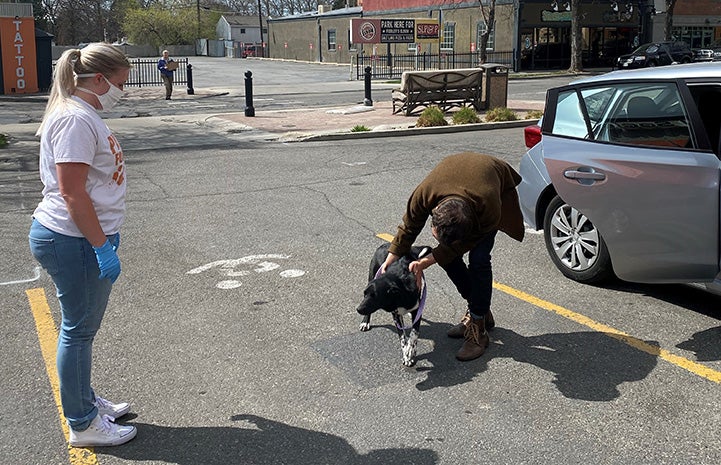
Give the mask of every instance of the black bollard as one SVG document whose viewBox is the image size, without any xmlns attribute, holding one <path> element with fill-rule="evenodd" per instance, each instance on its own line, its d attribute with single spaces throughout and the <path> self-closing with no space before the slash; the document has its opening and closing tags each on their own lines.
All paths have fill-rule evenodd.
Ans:
<svg viewBox="0 0 721 465">
<path fill-rule="evenodd" d="M 245 116 L 251 117 L 255 117 L 255 111 L 253 105 L 252 77 L 252 71 L 246 71 L 245 76 L 245 95 L 246 99 Z"/>
<path fill-rule="evenodd" d="M 190 95 L 194 95 L 193 81 L 192 72 L 192 66 L 189 62 L 186 67 L 187 71 L 187 94 Z"/>
<path fill-rule="evenodd" d="M 371 98 L 371 67 L 369 66 L 365 68 L 364 78 L 365 84 L 365 95 L 364 106 L 373 106 L 373 102 Z"/>
</svg>

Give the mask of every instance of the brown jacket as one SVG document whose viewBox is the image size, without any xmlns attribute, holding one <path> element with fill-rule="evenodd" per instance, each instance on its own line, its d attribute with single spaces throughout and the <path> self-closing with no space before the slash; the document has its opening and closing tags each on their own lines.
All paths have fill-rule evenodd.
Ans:
<svg viewBox="0 0 721 465">
<path fill-rule="evenodd" d="M 524 225 L 516 188 L 521 181 L 521 176 L 506 162 L 491 156 L 478 153 L 466 152 L 445 157 L 416 188 L 408 201 L 406 212 L 388 251 L 400 256 L 406 254 L 423 228 L 433 209 L 444 199 L 450 196 L 457 196 L 467 201 L 476 215 L 476 224 L 466 240 L 455 242 L 449 245 L 439 244 L 432 252 L 438 264 L 444 265 L 470 250 L 487 234 L 495 230 L 500 230 L 518 241 L 522 241 L 524 234 Z"/>
</svg>

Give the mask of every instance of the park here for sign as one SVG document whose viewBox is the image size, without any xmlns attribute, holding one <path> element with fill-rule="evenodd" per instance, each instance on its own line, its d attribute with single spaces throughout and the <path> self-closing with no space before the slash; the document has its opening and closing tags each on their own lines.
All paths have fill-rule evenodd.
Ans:
<svg viewBox="0 0 721 465">
<path fill-rule="evenodd" d="M 356 44 L 368 43 L 372 44 L 385 43 L 411 43 L 436 42 L 441 39 L 440 26 L 438 20 L 430 19 L 378 19 L 352 18 L 350 22 L 351 34 L 351 43 Z"/>
</svg>

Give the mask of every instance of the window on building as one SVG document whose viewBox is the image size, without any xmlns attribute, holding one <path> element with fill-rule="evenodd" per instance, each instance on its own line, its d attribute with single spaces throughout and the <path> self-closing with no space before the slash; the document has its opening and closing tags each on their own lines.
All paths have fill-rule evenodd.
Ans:
<svg viewBox="0 0 721 465">
<path fill-rule="evenodd" d="M 485 21 L 479 21 L 477 25 L 476 42 L 476 48 L 480 47 L 481 41 L 481 36 L 485 33 L 487 29 L 487 25 Z M 488 38 L 486 46 L 486 50 L 491 51 L 495 49 L 495 26 L 491 31 Z"/>
<path fill-rule="evenodd" d="M 246 31 L 245 28 L 241 28 L 240 31 L 241 34 L 245 34 Z"/>
<path fill-rule="evenodd" d="M 337 46 L 336 35 L 336 29 L 328 29 L 327 31 L 328 45 L 328 50 L 336 50 Z"/>
<path fill-rule="evenodd" d="M 693 48 L 699 48 L 706 47 L 712 44 L 714 40 L 714 26 L 681 26 L 681 27 L 672 27 L 672 35 L 675 39 L 684 41 Z"/>
<path fill-rule="evenodd" d="M 441 44 L 441 50 L 454 50 L 455 34 L 455 22 L 445 22 L 443 29 L 443 36 Z"/>
<path fill-rule="evenodd" d="M 408 43 L 407 46 L 407 50 L 410 52 L 416 52 L 417 50 L 417 44 L 415 43 Z"/>
</svg>

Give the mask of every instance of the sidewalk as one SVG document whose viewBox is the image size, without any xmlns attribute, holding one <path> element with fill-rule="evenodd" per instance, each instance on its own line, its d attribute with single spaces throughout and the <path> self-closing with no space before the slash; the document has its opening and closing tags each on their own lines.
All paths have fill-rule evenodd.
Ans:
<svg viewBox="0 0 721 465">
<path fill-rule="evenodd" d="M 246 116 L 243 110 L 204 114 L 183 112 L 190 105 L 202 105 L 204 100 L 212 101 L 232 95 L 238 97 L 237 90 L 219 88 L 197 89 L 194 96 L 178 89 L 170 102 L 166 101 L 155 87 L 125 89 L 127 93 L 119 108 L 102 116 L 113 129 L 125 128 L 133 133 L 139 128 L 164 124 L 198 128 L 208 132 L 228 134 L 239 136 L 262 133 L 264 140 L 297 141 L 383 137 L 425 133 L 443 133 L 498 128 L 498 124 L 485 123 L 422 128 L 414 127 L 419 117 L 393 114 L 390 99 L 380 98 L 391 91 L 377 88 L 372 95 L 380 97 L 370 106 L 348 103 L 330 107 L 292 108 L 277 110 L 255 109 L 255 116 Z M 40 111 L 30 121 L 3 125 L 1 131 L 16 140 L 33 141 L 41 116 Z M 532 101 L 508 100 L 508 107 L 516 112 L 521 121 L 502 123 L 506 127 L 523 127 L 533 122 L 525 119 L 529 110 L 543 110 L 544 101 Z M 47 100 L 47 96 L 28 96 L 39 105 Z M 353 132 L 353 128 L 361 126 L 368 130 Z M 166 114 L 169 110 L 177 114 Z M 18 100 L 24 97 L 12 96 Z M 483 118 L 484 112 L 478 115 Z"/>
</svg>

